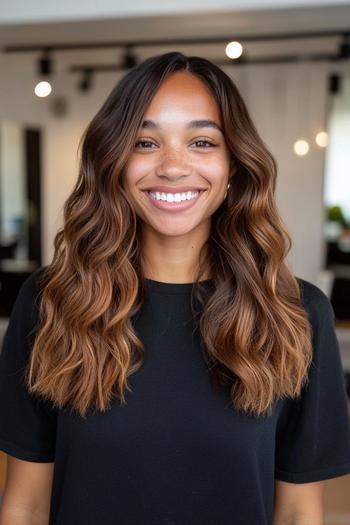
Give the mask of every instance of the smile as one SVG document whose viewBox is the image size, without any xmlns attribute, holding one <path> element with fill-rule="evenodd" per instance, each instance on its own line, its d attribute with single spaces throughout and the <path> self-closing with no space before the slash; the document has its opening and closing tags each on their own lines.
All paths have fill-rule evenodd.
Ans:
<svg viewBox="0 0 350 525">
<path fill-rule="evenodd" d="M 186 210 L 190 208 L 198 201 L 205 190 L 200 190 L 196 191 L 192 191 L 181 193 L 167 193 L 148 191 L 144 191 L 147 195 L 149 200 L 155 208 L 160 209 L 166 211 L 170 211 L 174 212 L 179 211 Z"/>
</svg>

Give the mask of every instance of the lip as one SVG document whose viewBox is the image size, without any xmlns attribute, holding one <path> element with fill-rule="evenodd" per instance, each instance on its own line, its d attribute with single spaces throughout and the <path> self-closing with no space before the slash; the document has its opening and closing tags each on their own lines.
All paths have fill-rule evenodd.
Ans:
<svg viewBox="0 0 350 525">
<path fill-rule="evenodd" d="M 207 189 L 193 186 L 180 186 L 176 187 L 162 186 L 153 186 L 155 187 L 146 188 L 141 191 L 148 191 L 170 193 L 179 193 L 191 191 L 204 191 Z"/>
<path fill-rule="evenodd" d="M 151 204 L 157 209 L 164 211 L 174 212 L 178 212 L 186 210 L 193 207 L 205 192 L 205 190 L 199 191 L 198 195 L 194 198 L 190 200 L 186 200 L 179 202 L 169 202 L 160 200 L 158 201 L 153 198 L 150 194 L 151 190 L 147 191 L 145 190 L 144 192 L 147 196 Z M 190 191 L 196 191 L 194 190 L 187 190 Z"/>
</svg>

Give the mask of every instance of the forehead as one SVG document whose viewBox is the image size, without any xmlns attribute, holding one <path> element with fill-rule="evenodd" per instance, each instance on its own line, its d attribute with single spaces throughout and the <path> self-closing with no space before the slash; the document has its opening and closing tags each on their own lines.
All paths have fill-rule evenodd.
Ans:
<svg viewBox="0 0 350 525">
<path fill-rule="evenodd" d="M 210 118 L 221 124 L 220 109 L 210 90 L 201 79 L 188 72 L 175 72 L 170 75 L 164 80 L 158 89 L 145 113 L 144 117 L 147 118 L 165 122 L 169 120 L 174 121 L 186 121 L 195 118 Z"/>
</svg>

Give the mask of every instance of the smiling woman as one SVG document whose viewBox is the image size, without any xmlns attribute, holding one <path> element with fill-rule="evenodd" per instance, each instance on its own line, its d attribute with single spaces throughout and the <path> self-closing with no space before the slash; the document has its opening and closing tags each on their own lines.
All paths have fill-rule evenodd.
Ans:
<svg viewBox="0 0 350 525">
<path fill-rule="evenodd" d="M 127 73 L 115 87 L 84 132 L 78 180 L 64 207 L 64 224 L 56 236 L 53 262 L 33 273 L 22 286 L 11 315 L 0 358 L 0 448 L 12 456 L 2 511 L 6 523 L 15 522 L 14 508 L 39 516 L 50 525 L 132 525 L 214 525 L 263 525 L 310 522 L 318 525 L 322 519 L 322 480 L 350 473 L 350 430 L 339 350 L 334 328 L 334 314 L 330 302 L 319 288 L 293 274 L 284 261 L 292 242 L 275 206 L 276 163 L 257 132 L 235 83 L 220 69 L 204 58 L 173 52 L 149 58 Z M 47 495 L 53 469 L 39 469 L 38 463 L 54 463 L 50 506 Z"/>
</svg>

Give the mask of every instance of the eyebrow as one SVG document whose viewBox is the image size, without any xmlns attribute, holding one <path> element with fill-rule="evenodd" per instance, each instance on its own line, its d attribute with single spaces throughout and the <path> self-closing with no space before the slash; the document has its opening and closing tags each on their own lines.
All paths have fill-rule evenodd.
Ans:
<svg viewBox="0 0 350 525">
<path fill-rule="evenodd" d="M 203 119 L 199 120 L 193 120 L 188 122 L 185 127 L 186 129 L 199 128 L 204 128 L 204 127 L 216 129 L 217 130 L 223 134 L 223 130 L 215 121 L 208 119 Z M 150 129 L 162 129 L 160 125 L 155 122 L 151 120 L 144 120 L 141 127 L 143 128 Z"/>
</svg>

